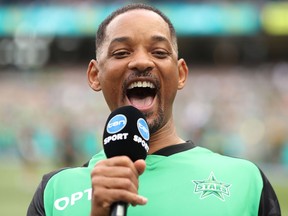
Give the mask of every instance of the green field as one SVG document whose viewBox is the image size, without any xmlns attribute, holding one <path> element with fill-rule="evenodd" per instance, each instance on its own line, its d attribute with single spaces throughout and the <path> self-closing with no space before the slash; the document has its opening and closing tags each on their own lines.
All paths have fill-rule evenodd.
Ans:
<svg viewBox="0 0 288 216">
<path fill-rule="evenodd" d="M 274 185 L 272 181 L 272 183 L 274 187 L 274 188 L 279 200 L 282 214 L 282 216 L 288 216 L 288 182 L 287 184 L 288 180 L 287 178 L 286 181 L 286 185 Z"/>
<path fill-rule="evenodd" d="M 0 210 L 0 216 L 22 216 L 26 215 L 26 210 L 28 205 L 37 186 L 41 179 L 43 173 L 51 170 L 53 168 L 49 167 L 41 168 L 24 168 L 16 164 L 13 165 L 6 163 L 4 168 L 4 161 L 0 167 L 1 178 L 0 183 L 0 201 L 1 205 Z M 269 178 L 271 177 L 271 182 L 275 189 L 279 199 L 282 210 L 282 216 L 288 216 L 288 179 L 283 179 L 284 174 L 279 176 L 273 173 L 272 177 L 269 173 Z"/>
<path fill-rule="evenodd" d="M 42 177 L 42 173 L 46 172 L 52 168 L 45 167 L 47 168 L 25 167 L 21 166 L 14 163 L 12 164 L 6 162 L 1 161 L 0 170 L 1 175 L 0 186 L 0 216 L 22 216 L 26 215 L 26 211 L 29 204 L 34 193 L 34 192 L 38 185 Z"/>
<path fill-rule="evenodd" d="M 287 182 L 286 186 L 282 185 L 281 186 L 275 185 L 274 187 L 280 203 L 281 208 L 282 216 L 288 216 L 288 184 Z M 288 178 L 287 181 L 288 183 Z"/>
</svg>

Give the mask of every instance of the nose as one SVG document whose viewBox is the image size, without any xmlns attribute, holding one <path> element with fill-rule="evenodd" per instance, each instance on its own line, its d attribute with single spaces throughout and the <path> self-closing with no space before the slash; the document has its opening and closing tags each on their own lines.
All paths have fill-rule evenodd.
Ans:
<svg viewBox="0 0 288 216">
<path fill-rule="evenodd" d="M 146 51 L 143 50 L 139 51 L 134 52 L 133 58 L 131 60 L 128 65 L 129 69 L 136 71 L 142 72 L 146 72 L 151 71 L 154 67 L 154 63 L 149 55 L 150 54 Z"/>
</svg>

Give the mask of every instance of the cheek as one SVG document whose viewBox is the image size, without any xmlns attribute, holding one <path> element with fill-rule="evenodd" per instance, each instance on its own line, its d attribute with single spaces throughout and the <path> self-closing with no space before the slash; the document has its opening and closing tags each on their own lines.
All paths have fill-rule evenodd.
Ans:
<svg viewBox="0 0 288 216">
<path fill-rule="evenodd" d="M 113 97 L 119 93 L 121 88 L 121 81 L 120 77 L 116 76 L 116 74 L 115 73 L 107 74 L 101 78 L 101 83 L 103 94 L 107 95 L 110 94 L 110 97 Z"/>
<path fill-rule="evenodd" d="M 116 90 L 119 85 L 119 84 L 121 81 L 121 79 L 123 72 L 121 72 L 121 68 L 116 64 L 113 64 L 113 62 L 109 63 L 108 63 L 102 68 L 101 77 L 100 75 L 101 84 L 107 88 L 111 89 Z"/>
<path fill-rule="evenodd" d="M 175 97 L 178 90 L 178 79 L 179 79 L 176 72 L 174 71 L 170 71 L 170 73 L 167 73 L 165 77 L 163 77 L 163 81 L 162 85 L 163 87 L 162 92 L 162 96 L 166 99 L 169 104 L 173 102 Z"/>
<path fill-rule="evenodd" d="M 117 70 L 117 67 L 113 65 L 113 67 L 105 67 L 103 68 L 101 76 L 99 77 L 101 85 L 103 95 L 105 99 L 108 106 L 109 106 L 110 110 L 114 110 L 116 107 L 118 102 L 121 97 L 122 91 L 122 74 L 120 70 Z"/>
<path fill-rule="evenodd" d="M 165 85 L 166 89 L 164 90 L 171 91 L 177 91 L 178 87 L 178 83 L 179 79 L 177 71 L 177 68 L 174 68 L 174 70 L 165 70 L 168 72 L 163 75 L 163 85 Z"/>
</svg>

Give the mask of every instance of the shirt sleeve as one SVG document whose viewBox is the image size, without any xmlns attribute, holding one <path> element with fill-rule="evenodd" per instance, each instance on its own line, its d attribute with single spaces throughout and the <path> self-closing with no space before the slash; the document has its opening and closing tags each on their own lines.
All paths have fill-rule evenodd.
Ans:
<svg viewBox="0 0 288 216">
<path fill-rule="evenodd" d="M 261 175 L 263 180 L 263 187 L 262 191 L 261 196 L 259 207 L 258 216 L 281 216 L 281 212 L 279 203 L 275 192 L 269 181 L 262 171 L 260 170 Z"/>
<path fill-rule="evenodd" d="M 44 202 L 43 197 L 45 187 L 47 183 L 46 179 L 45 181 L 45 175 L 42 179 L 41 183 L 38 186 L 31 201 L 27 211 L 27 216 L 45 216 Z"/>
</svg>

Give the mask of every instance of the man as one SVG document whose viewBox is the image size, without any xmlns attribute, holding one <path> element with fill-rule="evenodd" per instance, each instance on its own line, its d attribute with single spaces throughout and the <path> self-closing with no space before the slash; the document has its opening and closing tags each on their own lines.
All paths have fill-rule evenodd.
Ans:
<svg viewBox="0 0 288 216">
<path fill-rule="evenodd" d="M 127 156 L 120 156 L 106 159 L 104 152 L 97 153 L 85 167 L 59 170 L 45 175 L 29 207 L 27 216 L 41 215 L 54 216 L 73 215 L 108 216 L 113 203 L 121 201 L 129 204 L 127 215 L 163 215 L 167 216 L 200 215 L 280 215 L 280 208 L 275 194 L 265 175 L 255 165 L 248 161 L 221 156 L 203 148 L 195 146 L 191 141 L 185 141 L 178 136 L 173 121 L 172 109 L 176 92 L 184 87 L 188 72 L 188 68 L 184 60 L 178 58 L 176 35 L 174 28 L 168 18 L 159 11 L 149 6 L 140 4 L 132 4 L 119 9 L 104 20 L 97 31 L 96 42 L 96 60 L 91 60 L 87 72 L 89 84 L 94 91 L 102 91 L 108 106 L 111 111 L 126 105 L 131 105 L 139 109 L 146 117 L 151 133 L 149 154 L 145 160 L 138 160 L 133 163 Z"/>
</svg>

